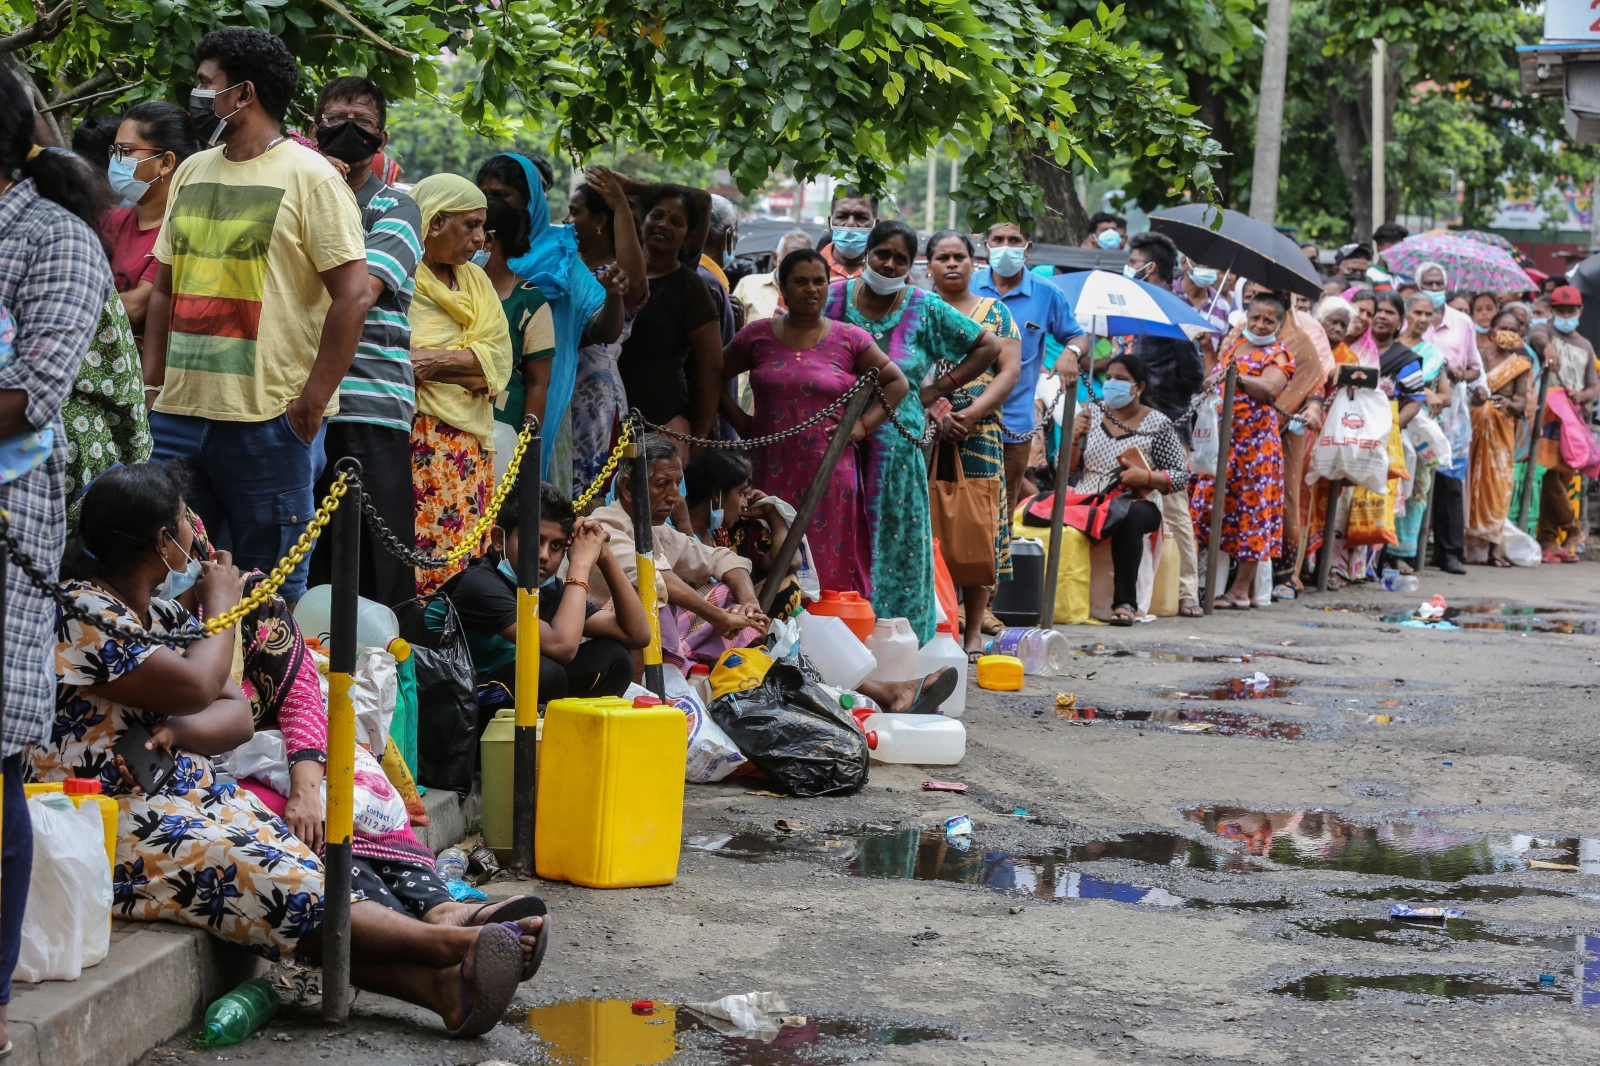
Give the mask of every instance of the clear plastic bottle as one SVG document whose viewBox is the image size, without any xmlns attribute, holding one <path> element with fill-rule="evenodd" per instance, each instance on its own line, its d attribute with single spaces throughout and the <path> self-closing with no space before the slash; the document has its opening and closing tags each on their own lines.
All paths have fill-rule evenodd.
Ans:
<svg viewBox="0 0 1600 1066">
<path fill-rule="evenodd" d="M 1035 627 L 1010 627 L 989 642 L 986 647 L 987 654 L 1015 656 L 1023 662 L 1024 672 L 1029 675 L 1055 675 L 1063 671 L 1069 661 L 1070 649 L 1064 636 L 1055 630 Z"/>
<path fill-rule="evenodd" d="M 440 879 L 447 882 L 464 879 L 470 863 L 468 855 L 458 847 L 450 847 L 439 853 L 436 859 L 435 872 Z"/>
<path fill-rule="evenodd" d="M 880 706 L 870 697 L 856 691 L 845 691 L 840 694 L 839 701 L 841 708 L 853 714 L 863 711 L 875 713 L 881 710 Z"/>
<path fill-rule="evenodd" d="M 261 978 L 253 978 L 244 982 L 211 1004 L 206 1013 L 201 1043 L 207 1046 L 220 1046 L 237 1044 L 274 1017 L 280 1006 L 279 996 L 268 981 Z"/>
</svg>

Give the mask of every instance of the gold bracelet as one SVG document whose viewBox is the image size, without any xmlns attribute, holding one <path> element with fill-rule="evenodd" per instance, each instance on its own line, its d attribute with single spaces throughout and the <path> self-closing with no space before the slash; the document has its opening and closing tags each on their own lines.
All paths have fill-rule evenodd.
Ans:
<svg viewBox="0 0 1600 1066">
<path fill-rule="evenodd" d="M 590 592 L 590 586 L 588 582 L 579 579 L 568 577 L 565 581 L 565 585 L 577 585 L 584 589 L 586 594 Z"/>
</svg>

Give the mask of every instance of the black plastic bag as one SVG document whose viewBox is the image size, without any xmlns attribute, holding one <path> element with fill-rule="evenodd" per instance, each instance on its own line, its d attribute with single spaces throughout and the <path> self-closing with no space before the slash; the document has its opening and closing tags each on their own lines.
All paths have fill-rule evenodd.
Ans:
<svg viewBox="0 0 1600 1066">
<path fill-rule="evenodd" d="M 465 634 L 452 602 L 442 593 L 406 602 L 395 609 L 403 638 L 411 645 L 417 688 L 417 782 L 426 787 L 452 790 L 464 796 L 470 791 L 478 746 L 478 707 L 475 672 Z"/>
<path fill-rule="evenodd" d="M 799 798 L 851 793 L 867 784 L 870 755 L 865 736 L 855 719 L 793 665 L 781 661 L 771 667 L 762 683 L 753 689 L 728 694 L 714 701 L 709 709 L 713 720 L 724 730 L 741 752 L 773 780 L 777 787 Z"/>
</svg>

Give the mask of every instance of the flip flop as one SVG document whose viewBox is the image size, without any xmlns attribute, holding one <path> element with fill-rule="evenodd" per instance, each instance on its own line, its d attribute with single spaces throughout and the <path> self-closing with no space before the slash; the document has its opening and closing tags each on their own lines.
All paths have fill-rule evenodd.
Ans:
<svg viewBox="0 0 1600 1066">
<path fill-rule="evenodd" d="M 1286 583 L 1280 583 L 1272 589 L 1272 599 L 1275 601 L 1291 601 L 1297 598 L 1297 594 L 1293 586 Z"/>
<path fill-rule="evenodd" d="M 1134 623 L 1133 613 L 1131 608 L 1125 607 L 1114 607 L 1108 624 L 1118 627 L 1131 627 Z"/>
<path fill-rule="evenodd" d="M 450 1036 L 458 1038 L 475 1038 L 488 1032 L 498 1024 L 513 1000 L 518 989 L 521 964 L 520 931 L 517 926 L 496 923 L 482 927 L 473 946 L 475 1003 L 462 1023 L 455 1028 L 447 1030 Z M 459 979 L 461 1000 L 464 1006 L 467 996 L 464 961 Z"/>
<path fill-rule="evenodd" d="M 959 682 L 958 672 L 952 667 L 942 667 L 936 678 L 930 683 L 929 678 L 935 675 L 925 676 L 920 683 L 912 702 L 904 713 L 913 714 L 937 714 L 939 708 L 954 692 Z"/>
<path fill-rule="evenodd" d="M 1177 612 L 1179 617 L 1190 618 L 1199 618 L 1204 617 L 1204 612 L 1198 603 L 1191 603 L 1185 604 L 1180 604 Z"/>
<path fill-rule="evenodd" d="M 1234 610 L 1245 610 L 1249 609 L 1255 605 L 1247 601 L 1242 603 L 1225 596 L 1213 598 L 1213 609 Z"/>
<path fill-rule="evenodd" d="M 498 923 L 514 925 L 520 920 L 530 917 L 540 917 L 544 919 L 539 930 L 535 936 L 536 940 L 531 959 L 521 972 L 521 981 L 528 981 L 537 973 L 549 944 L 551 920 L 547 906 L 540 896 L 528 894 L 502 901 L 485 904 L 476 909 L 468 918 L 467 926 L 476 926 L 490 920 Z"/>
</svg>

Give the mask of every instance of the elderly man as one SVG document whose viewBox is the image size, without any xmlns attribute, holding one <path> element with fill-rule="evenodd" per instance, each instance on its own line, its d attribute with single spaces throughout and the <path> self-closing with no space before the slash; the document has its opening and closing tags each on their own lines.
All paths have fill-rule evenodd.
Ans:
<svg viewBox="0 0 1600 1066">
<path fill-rule="evenodd" d="M 1466 412 L 1470 390 L 1485 389 L 1483 382 L 1484 372 L 1472 317 L 1446 303 L 1449 276 L 1441 264 L 1429 262 L 1419 265 L 1416 274 L 1418 288 L 1435 304 L 1434 323 L 1424 334 L 1424 339 L 1437 347 L 1446 357 L 1446 372 L 1451 383 L 1465 385 L 1456 410 L 1445 418 L 1459 432 L 1452 445 L 1461 445 L 1450 469 L 1439 468 L 1434 477 L 1433 530 L 1437 561 L 1446 573 L 1464 574 L 1465 479 L 1466 469 L 1465 457 L 1471 437 L 1471 424 Z"/>
<path fill-rule="evenodd" d="M 776 278 L 776 268 L 790 252 L 814 247 L 811 237 L 804 230 L 796 229 L 784 234 L 779 240 L 774 253 L 773 271 L 747 275 L 738 282 L 734 290 L 734 299 L 742 307 L 745 324 L 772 318 L 783 308 L 782 297 Z"/>
<path fill-rule="evenodd" d="M 683 667 L 691 657 L 715 659 L 723 649 L 756 641 L 769 621 L 759 607 L 751 576 L 752 562 L 727 548 L 709 546 L 665 523 L 680 500 L 683 469 L 677 446 L 665 437 L 648 434 L 639 443 L 640 458 L 621 460 L 614 483 L 615 499 L 590 515 L 607 531 L 610 549 L 628 579 L 637 586 L 639 580 L 633 522 L 633 463 L 646 462 L 655 564 L 656 596 L 665 659 Z M 602 571 L 594 572 L 587 596 L 595 605 L 604 605 L 613 597 Z"/>
<path fill-rule="evenodd" d="M 1583 308 L 1582 296 L 1574 286 L 1561 285 L 1550 294 L 1551 319 L 1549 323 L 1534 326 L 1528 337 L 1528 344 L 1541 353 L 1555 378 L 1550 387 L 1563 389 L 1572 405 L 1585 421 L 1600 395 L 1600 376 L 1596 373 L 1594 347 L 1578 330 Z M 1542 546 L 1544 562 L 1576 563 L 1580 559 L 1571 547 L 1583 544 L 1586 534 L 1578 512 L 1567 495 L 1573 475 L 1546 469 L 1541 480 L 1537 538 Z"/>
</svg>

